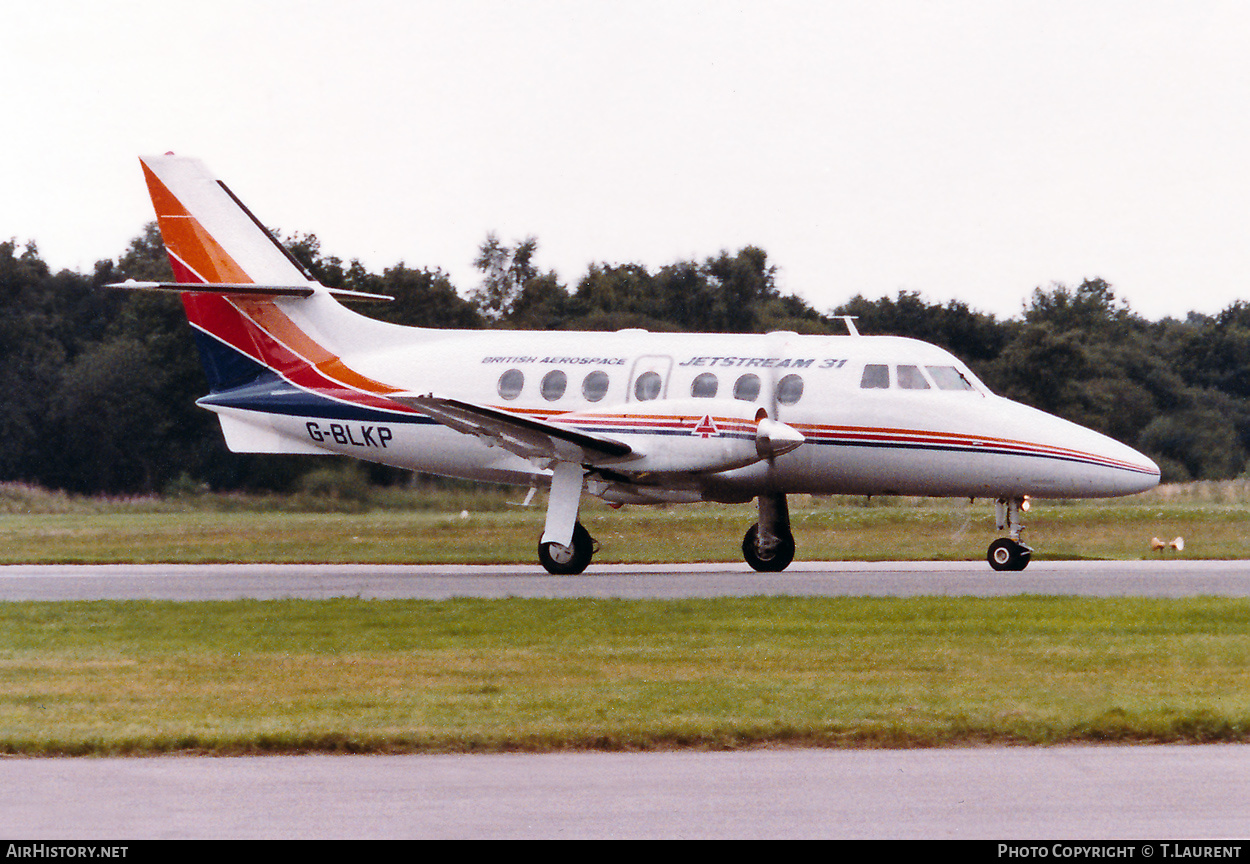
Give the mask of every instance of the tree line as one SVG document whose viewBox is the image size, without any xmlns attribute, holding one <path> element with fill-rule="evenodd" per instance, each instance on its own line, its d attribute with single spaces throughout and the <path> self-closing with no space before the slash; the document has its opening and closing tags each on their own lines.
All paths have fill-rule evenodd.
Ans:
<svg viewBox="0 0 1250 864">
<path fill-rule="evenodd" d="M 1165 481 L 1231 478 L 1243 473 L 1250 444 L 1250 304 L 1239 301 L 1213 316 L 1191 313 L 1183 320 L 1146 321 L 1100 279 L 1038 287 L 1017 316 L 1005 319 L 971 309 L 963 302 L 929 303 L 916 291 L 872 299 L 857 295 L 825 313 L 776 287 L 776 268 L 758 246 L 652 269 L 639 264 L 594 264 L 572 284 L 537 266 L 535 238 L 508 244 L 488 234 L 475 261 L 481 283 L 461 292 L 444 271 L 398 264 L 379 273 L 323 253 L 315 234 L 294 234 L 284 242 L 321 281 L 330 286 L 394 296 L 395 302 L 359 308 L 359 312 L 397 323 L 427 327 L 594 330 L 640 327 L 653 331 L 845 333 L 840 316 L 855 315 L 860 333 L 911 336 L 940 345 L 963 359 L 995 392 L 1104 432 L 1148 454 L 1160 464 Z M 173 279 L 154 222 L 115 260 L 100 260 L 90 274 L 50 270 L 33 243 L 0 243 L 0 482 L 19 481 L 82 494 L 150 493 L 191 484 L 219 490 L 290 490 L 324 462 L 316 457 L 240 455 L 226 451 L 214 416 L 193 404 L 208 388 L 180 305 L 174 297 L 101 288 L 112 281 Z M 370 469 L 377 481 L 393 482 L 400 474 L 380 467 Z"/>
</svg>

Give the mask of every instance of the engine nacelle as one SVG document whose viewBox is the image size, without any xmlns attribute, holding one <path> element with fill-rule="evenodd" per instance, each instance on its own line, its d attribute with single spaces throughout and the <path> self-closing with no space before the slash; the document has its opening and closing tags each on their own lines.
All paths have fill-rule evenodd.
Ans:
<svg viewBox="0 0 1250 864">
<path fill-rule="evenodd" d="M 686 398 L 654 401 L 561 415 L 557 422 L 620 440 L 630 445 L 638 455 L 620 465 L 618 470 L 627 473 L 713 473 L 739 468 L 789 452 L 804 443 L 804 436 L 788 425 L 768 419 L 765 411 L 752 403 L 731 399 Z"/>
</svg>

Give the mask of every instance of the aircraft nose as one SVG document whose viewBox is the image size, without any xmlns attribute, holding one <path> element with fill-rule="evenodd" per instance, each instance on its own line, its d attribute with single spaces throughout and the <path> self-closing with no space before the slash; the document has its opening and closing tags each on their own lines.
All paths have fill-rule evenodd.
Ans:
<svg viewBox="0 0 1250 864">
<path fill-rule="evenodd" d="M 1137 451 L 1127 447 L 1131 456 L 1132 471 L 1122 471 L 1118 476 L 1118 480 L 1121 490 L 1116 494 L 1125 495 L 1134 494 L 1147 491 L 1156 487 L 1160 480 L 1160 468 L 1153 460 Z"/>
<path fill-rule="evenodd" d="M 1018 479 L 1021 490 L 1029 489 L 1039 497 L 1113 497 L 1136 494 L 1153 488 L 1159 484 L 1160 470 L 1154 461 L 1131 447 L 1101 433 L 1036 409 L 1005 401 L 996 406 L 998 417 L 1011 423 L 1012 434 L 1020 436 L 1024 449 L 1041 458 L 1021 467 Z"/>
<path fill-rule="evenodd" d="M 1160 469 L 1154 461 L 1131 447 L 1102 434 L 1077 426 L 1081 433 L 1074 442 L 1074 450 L 1088 465 L 1090 469 L 1087 475 L 1088 488 L 1085 494 L 1100 497 L 1111 497 L 1135 494 L 1147 491 L 1156 487 L 1160 478 Z"/>
</svg>

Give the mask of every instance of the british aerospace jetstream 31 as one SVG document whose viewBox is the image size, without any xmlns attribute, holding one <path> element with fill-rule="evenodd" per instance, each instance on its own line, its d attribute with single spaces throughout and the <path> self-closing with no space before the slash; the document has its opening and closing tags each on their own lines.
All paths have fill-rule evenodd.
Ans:
<svg viewBox="0 0 1250 864">
<path fill-rule="evenodd" d="M 1021 540 L 1021 512 L 1029 496 L 1057 498 L 1109 497 L 1142 492 L 1158 484 L 1159 469 L 1149 458 L 1106 436 L 991 393 L 963 362 L 936 346 L 907 338 L 859 335 L 848 319 L 848 335 L 812 336 L 779 331 L 761 335 L 439 330 L 392 325 L 352 312 L 338 301 L 380 298 L 324 287 L 315 279 L 199 160 L 168 155 L 140 159 L 176 283 L 124 283 L 121 287 L 179 291 L 212 389 L 198 404 L 217 414 L 229 449 L 240 453 L 342 454 L 424 472 L 551 490 L 537 556 L 549 573 L 574 574 L 586 569 L 597 546 L 577 517 L 586 493 L 612 504 L 758 501 L 758 519 L 742 540 L 743 557 L 757 571 L 782 571 L 795 556 L 786 496 L 799 493 L 970 497 L 996 500 L 998 530 L 1008 535 L 991 543 L 986 557 L 995 570 L 1022 570 L 1032 552 Z"/>
</svg>

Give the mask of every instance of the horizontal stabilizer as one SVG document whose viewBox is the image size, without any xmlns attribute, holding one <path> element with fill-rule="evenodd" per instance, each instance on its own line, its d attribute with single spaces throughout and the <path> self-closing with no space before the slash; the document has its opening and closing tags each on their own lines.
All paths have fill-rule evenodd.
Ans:
<svg viewBox="0 0 1250 864">
<path fill-rule="evenodd" d="M 321 287 L 314 284 L 292 285 L 263 285 L 252 283 L 201 283 L 157 282 L 129 280 L 121 283 L 112 283 L 104 287 L 131 290 L 156 290 L 180 292 L 245 295 L 268 297 L 310 297 Z M 331 288 L 324 288 L 334 299 L 350 301 L 393 301 L 391 296 Z"/>
<path fill-rule="evenodd" d="M 517 415 L 509 412 L 431 394 L 423 395 L 391 395 L 394 401 L 417 410 L 452 429 L 476 436 L 525 458 L 548 458 L 585 464 L 621 462 L 636 457 L 629 445 L 611 438 L 579 431 L 554 423 Z"/>
</svg>

